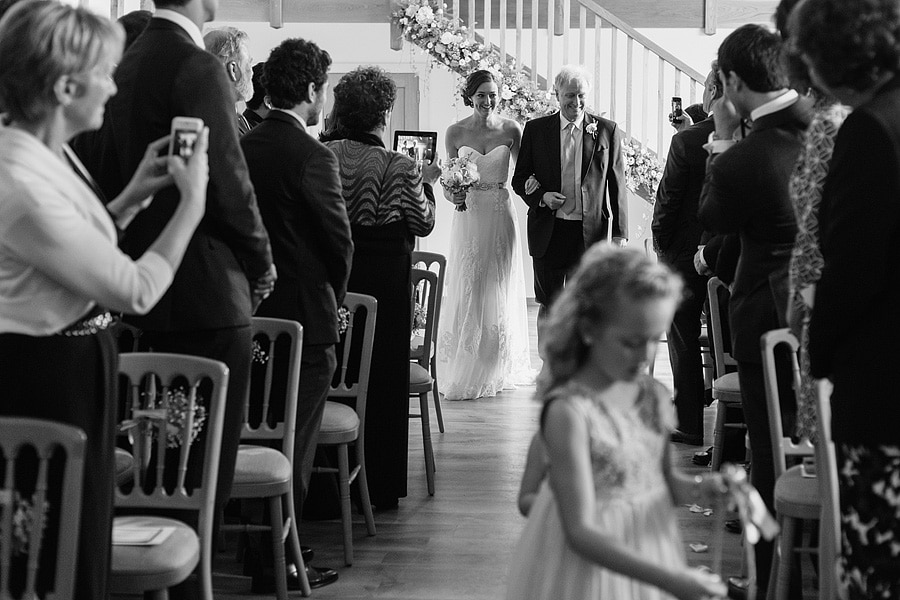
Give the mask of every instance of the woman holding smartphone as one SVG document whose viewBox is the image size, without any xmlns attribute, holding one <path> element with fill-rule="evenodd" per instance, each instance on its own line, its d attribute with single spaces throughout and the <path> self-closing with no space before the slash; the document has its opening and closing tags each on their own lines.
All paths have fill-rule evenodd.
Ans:
<svg viewBox="0 0 900 600">
<path fill-rule="evenodd" d="M 0 102 L 7 122 L 0 129 L 0 386 L 0 415 L 42 418 L 81 427 L 87 437 L 75 598 L 82 600 L 105 598 L 112 522 L 117 351 L 108 326 L 114 321 L 109 311 L 143 313 L 153 307 L 171 283 L 192 234 L 204 213 L 207 178 L 207 130 L 201 132 L 193 158 L 158 157 L 169 137 L 151 143 L 137 173 L 124 191 L 104 208 L 93 188 L 93 182 L 66 144 L 74 135 L 100 127 L 106 100 L 117 91 L 111 75 L 122 53 L 124 34 L 119 26 L 85 9 L 71 7 L 52 0 L 35 0 L 14 6 L 0 21 Z M 167 227 L 143 256 L 134 261 L 117 248 L 117 227 L 123 228 L 160 188 L 175 183 L 182 197 Z M 50 497 L 51 513 L 44 536 L 37 592 L 54 589 L 55 550 L 54 509 L 62 499 Z"/>
</svg>

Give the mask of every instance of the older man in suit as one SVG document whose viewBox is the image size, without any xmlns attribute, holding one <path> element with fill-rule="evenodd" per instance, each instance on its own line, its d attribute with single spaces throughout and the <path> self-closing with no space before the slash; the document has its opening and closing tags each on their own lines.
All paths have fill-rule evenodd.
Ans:
<svg viewBox="0 0 900 600">
<path fill-rule="evenodd" d="M 99 140 L 83 158 L 108 199 L 118 196 L 144 157 L 147 144 L 168 134 L 173 116 L 200 117 L 209 128 L 209 184 L 206 214 L 191 241 L 170 289 L 146 316 L 125 318 L 145 331 L 142 340 L 150 350 L 208 357 L 224 362 L 230 370 L 215 507 L 219 514 L 230 492 L 248 388 L 251 357 L 251 317 L 253 306 L 272 290 L 275 277 L 269 240 L 261 219 L 243 156 L 238 144 L 232 89 L 220 62 L 205 50 L 199 27 L 214 18 L 217 0 L 156 0 L 157 10 L 144 32 L 125 53 L 114 75 L 118 93 L 108 102 Z M 153 203 L 130 223 L 120 245 L 131 256 L 140 256 L 169 221 L 179 197 L 174 186 L 157 194 Z"/>
<path fill-rule="evenodd" d="M 703 412 L 705 397 L 699 338 L 701 325 L 700 319 L 706 294 L 707 275 L 699 274 L 694 265 L 694 256 L 705 232 L 696 215 L 705 174 L 707 154 L 703 147 L 715 127 L 714 120 L 710 117 L 679 131 L 672 139 L 663 177 L 658 188 L 652 223 L 653 238 L 656 251 L 664 261 L 679 273 L 685 281 L 685 297 L 677 310 L 668 334 L 668 349 L 673 371 L 678 428 L 672 435 L 673 441 L 695 445 L 703 444 Z M 722 95 L 717 69 L 713 68 L 707 76 L 703 96 L 703 110 L 708 112 L 713 101 Z M 682 121 L 687 122 L 690 117 L 686 115 Z"/>
<path fill-rule="evenodd" d="M 788 88 L 788 81 L 781 63 L 781 38 L 759 25 L 745 25 L 731 33 L 718 49 L 718 60 L 725 98 L 714 105 L 715 129 L 706 148 L 710 154 L 699 210 L 701 222 L 714 232 L 739 234 L 741 247 L 730 304 L 732 352 L 737 361 L 744 413 L 752 454 L 751 480 L 769 507 L 773 510 L 774 468 L 759 337 L 780 325 L 777 298 L 787 299 L 787 268 L 796 233 L 796 223 L 788 187 L 789 179 L 802 146 L 802 136 L 812 117 L 812 102 Z M 772 542 L 760 541 L 756 546 L 758 588 L 764 597 L 768 581 L 772 554 Z M 742 119 L 752 119 L 752 131 L 739 142 L 733 141 Z M 793 396 L 789 385 L 782 387 L 782 412 L 788 417 Z"/>
<path fill-rule="evenodd" d="M 214 29 L 205 34 L 203 40 L 207 50 L 219 58 L 223 65 L 228 78 L 232 84 L 238 132 L 241 136 L 250 131 L 251 126 L 240 110 L 254 94 L 252 63 L 247 44 L 248 36 L 246 32 L 233 27 L 224 27 L 219 29 Z"/>
<path fill-rule="evenodd" d="M 579 67 L 565 65 L 555 77 L 554 89 L 561 108 L 559 112 L 526 123 L 512 183 L 515 192 L 528 204 L 527 230 L 529 250 L 533 259 L 535 298 L 540 305 L 539 320 L 543 319 L 551 303 L 564 286 L 567 275 L 578 262 L 585 249 L 598 240 L 609 240 L 624 246 L 627 239 L 627 201 L 621 131 L 616 123 L 586 112 L 585 101 L 591 86 L 586 72 Z M 540 187 L 530 193 L 526 193 L 526 183 L 533 176 Z"/>
<path fill-rule="evenodd" d="M 313 43 L 299 39 L 287 39 L 275 48 L 265 64 L 262 79 L 272 106 L 265 120 L 241 140 L 264 221 L 272 240 L 274 259 L 280 274 L 278 285 L 272 295 L 260 305 L 259 314 L 298 321 L 304 326 L 304 333 L 294 454 L 294 494 L 297 516 L 301 514 L 311 475 L 319 430 L 336 362 L 334 345 L 339 340 L 337 310 L 343 301 L 349 277 L 353 246 L 336 157 L 328 148 L 309 134 L 306 128 L 319 122 L 328 87 L 327 75 L 331 60 L 328 54 Z M 309 570 L 310 586 L 317 587 L 336 579 L 338 573 Z"/>
</svg>

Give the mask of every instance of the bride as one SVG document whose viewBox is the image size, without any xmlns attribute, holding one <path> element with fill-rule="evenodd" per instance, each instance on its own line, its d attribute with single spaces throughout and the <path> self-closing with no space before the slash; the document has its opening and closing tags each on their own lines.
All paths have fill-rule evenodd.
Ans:
<svg viewBox="0 0 900 600">
<path fill-rule="evenodd" d="M 446 399 L 468 399 L 495 395 L 503 389 L 514 387 L 514 383 L 531 383 L 533 376 L 531 369 L 524 285 L 515 211 L 507 187 L 511 158 L 516 160 L 523 131 L 518 122 L 497 115 L 498 84 L 493 74 L 485 70 L 477 70 L 467 77 L 463 94 L 465 105 L 473 107 L 473 114 L 449 127 L 446 134 L 446 150 L 450 158 L 468 156 L 477 166 L 481 180 L 466 192 L 454 193 L 444 190 L 445 197 L 457 206 L 451 229 L 451 246 L 447 269 L 447 297 L 441 311 L 437 350 Z"/>
</svg>

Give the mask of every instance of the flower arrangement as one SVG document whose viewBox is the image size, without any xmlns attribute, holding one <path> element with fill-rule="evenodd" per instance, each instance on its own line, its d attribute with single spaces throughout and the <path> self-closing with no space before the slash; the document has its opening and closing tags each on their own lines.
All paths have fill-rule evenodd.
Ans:
<svg viewBox="0 0 900 600">
<path fill-rule="evenodd" d="M 12 545 L 11 549 L 13 557 L 28 554 L 32 531 L 36 525 L 38 520 L 33 500 L 21 496 L 18 491 L 10 490 L 3 490 L 0 495 L 3 511 L 11 510 L 12 514 L 11 522 L 12 526 L 11 539 Z M 43 504 L 43 514 L 40 520 L 43 530 L 46 530 L 49 504 L 46 500 Z"/>
<path fill-rule="evenodd" d="M 658 160 L 655 154 L 646 149 L 634 139 L 623 141 L 623 148 L 625 159 L 625 164 L 626 185 L 631 191 L 636 193 L 652 204 L 655 200 L 657 189 L 663 174 L 663 167 Z"/>
<path fill-rule="evenodd" d="M 427 309 L 418 301 L 414 304 L 413 323 L 413 330 L 421 330 L 425 328 L 427 323 Z"/>
<path fill-rule="evenodd" d="M 453 194 L 465 192 L 481 179 L 476 165 L 467 155 L 462 157 L 450 158 L 442 167 L 442 172 L 440 180 L 443 187 Z M 467 206 L 464 201 L 456 205 L 456 211 L 463 211 L 467 210 Z"/>
<path fill-rule="evenodd" d="M 400 9 L 392 13 L 392 18 L 402 30 L 404 37 L 454 72 L 463 77 L 472 71 L 482 69 L 492 72 L 499 82 L 500 111 L 523 124 L 530 119 L 552 113 L 557 109 L 557 102 L 552 92 L 539 89 L 526 73 L 517 68 L 513 61 L 501 56 L 497 48 L 492 45 L 488 47 L 469 37 L 467 28 L 444 14 L 445 4 L 433 9 L 431 0 L 403 0 Z"/>
<path fill-rule="evenodd" d="M 585 126 L 585 133 L 589 134 L 595 141 L 597 137 L 597 127 L 596 122 L 592 121 Z"/>
<path fill-rule="evenodd" d="M 344 334 L 347 330 L 349 326 L 350 320 L 350 311 L 346 307 L 342 306 L 338 310 L 338 331 L 339 335 Z"/>
<path fill-rule="evenodd" d="M 267 363 L 269 359 L 268 352 L 265 351 L 257 340 L 253 340 L 252 345 L 252 362 L 263 365 Z"/>
<path fill-rule="evenodd" d="M 190 404 L 190 398 L 185 389 L 179 388 L 166 390 L 167 401 L 165 407 L 157 408 L 155 398 L 150 402 L 147 409 L 138 409 L 133 412 L 132 419 L 124 421 L 120 424 L 120 431 L 128 431 L 130 443 L 135 444 L 135 437 L 132 430 L 137 429 L 144 425 L 153 425 L 153 421 L 161 421 L 165 418 L 166 439 L 167 448 L 176 448 L 184 444 Z M 190 433 L 187 437 L 189 444 L 193 444 L 202 430 L 207 416 L 206 410 L 202 403 L 204 399 L 197 393 L 195 400 Z"/>
</svg>

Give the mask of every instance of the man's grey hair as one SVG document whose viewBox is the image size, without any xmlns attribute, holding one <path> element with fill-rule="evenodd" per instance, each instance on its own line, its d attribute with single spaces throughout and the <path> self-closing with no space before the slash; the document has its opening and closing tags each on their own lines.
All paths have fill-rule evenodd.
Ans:
<svg viewBox="0 0 900 600">
<path fill-rule="evenodd" d="M 206 50 L 215 55 L 224 63 L 238 60 L 241 46 L 247 43 L 248 37 L 247 33 L 234 27 L 229 26 L 209 31 L 203 38 Z"/>
<path fill-rule="evenodd" d="M 586 69 L 579 65 L 564 65 L 557 74 L 554 80 L 554 89 L 557 91 L 575 82 L 582 82 L 587 90 L 591 88 L 591 83 L 589 75 Z"/>
</svg>

